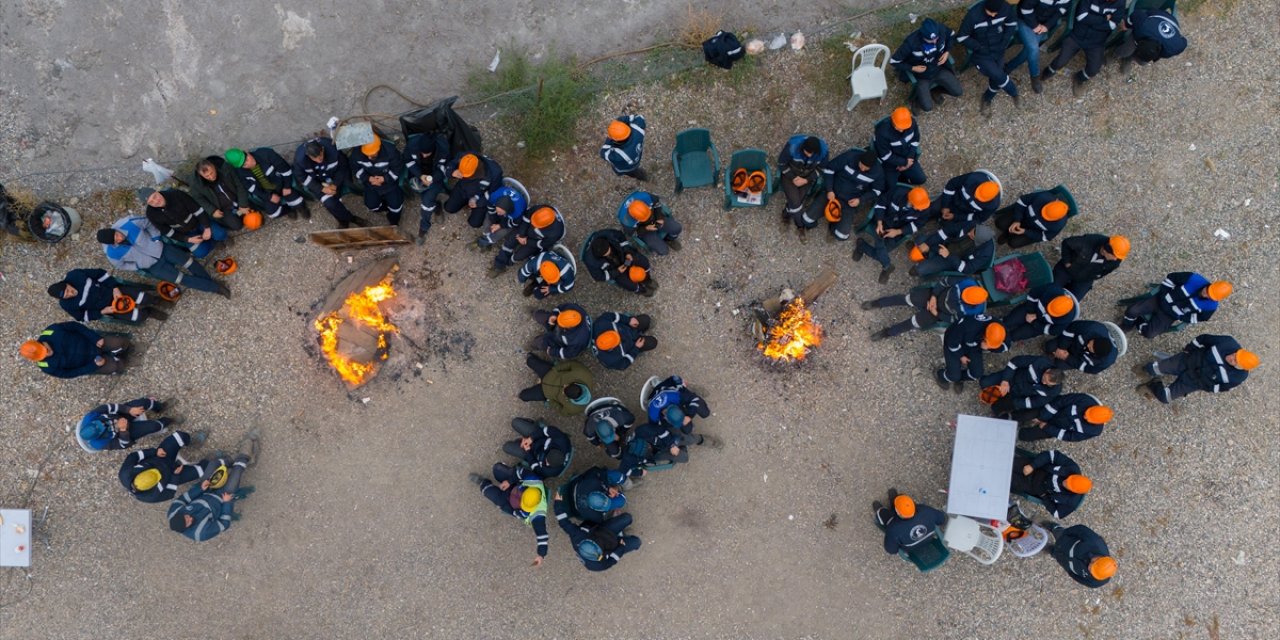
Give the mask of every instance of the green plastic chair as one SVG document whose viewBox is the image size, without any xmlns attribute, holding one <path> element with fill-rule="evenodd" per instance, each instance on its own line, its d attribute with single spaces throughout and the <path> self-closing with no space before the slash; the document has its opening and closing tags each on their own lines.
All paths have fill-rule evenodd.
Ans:
<svg viewBox="0 0 1280 640">
<path fill-rule="evenodd" d="M 936 526 L 926 539 L 909 548 L 899 550 L 899 556 L 913 564 L 921 573 L 927 573 L 939 567 L 946 562 L 950 555 L 950 551 L 943 542 L 940 530 Z"/>
<path fill-rule="evenodd" d="M 675 179 L 675 192 L 680 193 L 683 189 L 710 186 L 714 187 L 719 181 L 720 160 L 717 149 L 712 142 L 709 130 L 701 128 L 683 130 L 677 134 L 675 147 L 672 152 L 672 160 Z"/>
<path fill-rule="evenodd" d="M 1050 189 L 1050 192 L 1063 201 L 1068 205 L 1068 212 L 1066 218 L 1068 220 L 1078 215 L 1079 211 L 1076 201 L 1070 191 L 1064 185 L 1060 184 Z"/>
<path fill-rule="evenodd" d="M 731 180 L 724 181 L 724 207 L 727 211 L 737 208 L 743 208 L 767 205 L 770 195 L 778 189 L 778 176 L 775 168 L 770 165 L 768 155 L 764 150 L 749 148 L 736 151 L 732 154 L 729 162 L 725 170 L 726 177 L 730 177 L 739 169 L 745 169 L 748 173 L 756 171 L 763 171 L 766 176 L 766 185 L 759 204 L 755 204 L 741 201 L 733 194 Z"/>
<path fill-rule="evenodd" d="M 991 269 L 982 272 L 979 277 L 983 286 L 989 293 L 988 306 L 1001 306 L 1018 304 L 1024 300 L 1028 291 L 1053 281 L 1052 268 L 1040 252 L 1028 254 L 1012 254 L 996 260 Z M 1026 291 L 1016 294 L 1011 294 L 998 290 L 995 285 L 995 267 L 1010 260 L 1017 260 L 1025 267 L 1028 284 Z"/>
</svg>

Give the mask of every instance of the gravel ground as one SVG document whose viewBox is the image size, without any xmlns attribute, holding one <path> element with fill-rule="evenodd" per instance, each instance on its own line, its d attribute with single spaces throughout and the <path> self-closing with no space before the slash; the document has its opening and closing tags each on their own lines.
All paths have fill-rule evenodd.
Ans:
<svg viewBox="0 0 1280 640">
<path fill-rule="evenodd" d="M 473 234 L 458 217 L 437 224 L 424 249 L 404 248 L 393 317 L 404 331 L 380 377 L 353 394 L 345 391 L 314 355 L 310 313 L 336 280 L 375 256 L 342 257 L 300 242 L 304 232 L 330 224 L 321 211 L 312 223 L 282 221 L 237 241 L 232 301 L 193 293 L 168 323 L 134 331 L 147 353 L 127 376 L 106 380 L 51 381 L 15 357 L 0 360 L 8 444 L 0 453 L 0 500 L 47 512 L 30 579 L 11 569 L 0 574 L 0 637 L 74 638 L 160 628 L 175 636 L 278 637 L 622 637 L 1263 638 L 1275 635 L 1280 562 L 1257 542 L 1256 523 L 1276 513 L 1279 316 L 1267 293 L 1280 285 L 1275 262 L 1264 257 L 1278 239 L 1268 212 L 1280 206 L 1274 25 L 1280 8 L 1257 3 L 1184 19 L 1193 47 L 1181 57 L 1123 77 L 1111 66 L 1080 100 L 1058 79 L 1016 111 L 1003 98 L 990 121 L 977 115 L 978 76 L 962 77 L 970 96 L 920 118 L 931 188 L 978 166 L 997 172 L 1011 195 L 1065 182 L 1083 209 L 1067 232 L 1125 233 L 1136 245 L 1124 266 L 1097 286 L 1084 305 L 1087 318 L 1113 319 L 1112 302 L 1175 269 L 1231 278 L 1237 291 L 1205 330 L 1233 335 L 1265 361 L 1247 384 L 1219 398 L 1199 394 L 1168 408 L 1140 399 L 1129 367 L 1159 349 L 1178 349 L 1194 332 L 1131 342 L 1129 353 L 1100 377 L 1071 376 L 1067 388 L 1094 393 L 1117 409 L 1117 419 L 1098 440 L 1062 445 L 1095 480 L 1095 493 L 1071 519 L 1102 532 L 1121 564 L 1109 586 L 1089 591 L 1070 581 L 1048 555 L 982 566 L 960 555 L 928 576 L 883 553 L 867 507 L 890 485 L 942 507 L 951 451 L 948 418 L 982 410 L 975 397 L 941 392 L 926 375 L 939 359 L 938 337 L 926 333 L 870 345 L 865 336 L 895 317 L 858 310 L 858 301 L 909 287 L 904 268 L 879 287 L 874 265 L 849 261 L 850 247 L 778 232 L 777 210 L 722 212 L 720 191 L 693 190 L 669 200 L 688 230 L 684 252 L 655 261 L 663 288 L 652 300 L 629 296 L 584 278 L 569 297 L 590 309 L 652 313 L 662 345 L 624 373 L 597 371 L 603 392 L 633 404 L 645 377 L 679 373 L 706 396 L 715 413 L 699 427 L 727 441 L 723 451 L 695 450 L 690 465 L 656 475 L 629 496 L 643 548 L 606 574 L 586 574 L 555 529 L 548 562 L 531 570 L 532 535 L 478 496 L 464 476 L 498 461 L 512 415 L 542 417 L 574 434 L 580 425 L 513 398 L 531 380 L 519 349 L 535 331 L 515 282 L 486 280 L 487 259 L 463 248 Z M 752 81 L 734 87 L 703 75 L 602 96 L 596 117 L 580 126 L 577 146 L 550 163 L 524 162 L 500 130 L 485 130 L 499 158 L 537 194 L 566 212 L 575 249 L 590 230 L 612 225 L 616 204 L 634 185 L 610 176 L 595 154 L 603 123 L 630 102 L 650 119 L 648 167 L 664 197 L 673 181 L 664 154 L 685 126 L 709 126 L 723 156 L 748 145 L 775 153 L 785 136 L 798 131 L 823 133 L 836 149 L 866 142 L 872 124 L 903 95 L 845 113 L 842 98 L 785 88 L 819 53 L 770 55 Z M 149 393 L 181 400 L 175 411 L 213 434 L 207 448 L 230 447 L 248 427 L 263 427 L 264 455 L 247 480 L 259 487 L 231 532 L 198 547 L 166 530 L 161 507 L 136 504 L 117 486 L 117 454 L 85 455 L 66 429 L 91 404 Z M 773 367 L 759 361 L 740 310 L 784 286 L 802 286 L 825 265 L 842 277 L 815 307 L 828 339 L 803 367 Z M 59 316 L 43 288 L 69 267 L 105 263 L 88 235 L 55 249 L 3 242 L 4 343 L 13 346 Z M 97 221 L 109 217 L 104 201 L 88 197 L 79 205 Z M 575 470 L 602 461 L 595 451 L 579 450 Z"/>
</svg>

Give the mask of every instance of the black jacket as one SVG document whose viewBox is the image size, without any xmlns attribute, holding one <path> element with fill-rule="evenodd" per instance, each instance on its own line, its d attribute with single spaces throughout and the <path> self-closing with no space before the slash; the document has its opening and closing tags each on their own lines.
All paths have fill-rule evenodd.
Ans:
<svg viewBox="0 0 1280 640">
<path fill-rule="evenodd" d="M 209 213 L 204 209 L 187 193 L 176 189 L 161 190 L 166 202 L 164 207 L 158 208 L 148 205 L 146 209 L 146 217 L 164 236 L 184 242 L 190 237 L 195 235 L 203 227 L 207 228 L 211 223 Z"/>
<path fill-rule="evenodd" d="M 1086 234 L 1065 238 L 1061 246 L 1061 256 L 1057 265 L 1063 268 L 1072 282 L 1087 282 L 1099 279 L 1107 275 L 1120 266 L 1122 261 L 1105 259 L 1101 254 L 1101 249 L 1109 245 L 1110 237 L 1102 234 Z"/>
<path fill-rule="evenodd" d="M 1234 367 L 1225 361 L 1225 357 L 1238 351 L 1241 347 L 1234 338 L 1227 336 L 1203 334 L 1196 338 L 1184 348 L 1184 371 L 1179 376 L 1195 383 L 1199 389 L 1213 393 L 1219 393 L 1232 389 L 1245 381 L 1249 375 L 1248 371 Z"/>
<path fill-rule="evenodd" d="M 1057 536 L 1051 554 L 1077 583 L 1093 588 L 1101 587 L 1111 580 L 1099 580 L 1093 578 L 1089 570 L 1089 565 L 1094 558 L 1111 555 L 1105 541 L 1091 529 L 1083 525 L 1075 525 L 1065 530 L 1061 535 Z"/>
<path fill-rule="evenodd" d="M 211 156 L 207 158 L 214 165 L 217 179 L 211 183 L 200 176 L 198 170 L 194 170 L 189 178 L 189 191 L 191 196 L 201 208 L 211 216 L 219 209 L 226 216 L 237 214 L 229 207 L 247 207 L 249 203 L 248 195 L 237 175 L 235 169 L 218 156 Z M 225 207 L 220 200 L 225 197 L 229 202 Z"/>
<path fill-rule="evenodd" d="M 1011 41 L 1012 33 L 1016 26 L 1015 8 L 1011 5 L 1002 2 L 994 17 L 988 15 L 984 8 L 984 3 L 979 2 L 968 10 L 961 24 L 956 41 L 970 49 L 972 57 L 1001 58 Z"/>
</svg>

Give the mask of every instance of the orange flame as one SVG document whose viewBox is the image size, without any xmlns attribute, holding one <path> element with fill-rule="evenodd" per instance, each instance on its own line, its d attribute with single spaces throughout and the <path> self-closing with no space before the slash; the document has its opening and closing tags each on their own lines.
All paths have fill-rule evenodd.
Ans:
<svg viewBox="0 0 1280 640">
<path fill-rule="evenodd" d="M 387 359 L 387 333 L 396 333 L 399 329 L 387 319 L 378 304 L 397 295 L 391 284 L 392 277 L 389 273 L 386 278 L 377 284 L 365 288 L 348 296 L 340 312 L 332 312 L 317 319 L 314 325 L 320 336 L 321 348 L 329 363 L 345 381 L 354 386 L 361 385 L 376 368 L 376 362 L 360 362 L 352 360 L 339 352 L 338 330 L 345 318 L 357 324 L 366 326 L 378 332 L 377 346 L 380 361 Z"/>
<path fill-rule="evenodd" d="M 787 304 L 775 323 L 769 328 L 764 341 L 758 343 L 757 347 L 765 356 L 773 360 L 788 361 L 801 361 L 807 356 L 812 347 L 820 346 L 822 339 L 822 329 L 814 320 L 803 299 L 797 297 Z"/>
</svg>

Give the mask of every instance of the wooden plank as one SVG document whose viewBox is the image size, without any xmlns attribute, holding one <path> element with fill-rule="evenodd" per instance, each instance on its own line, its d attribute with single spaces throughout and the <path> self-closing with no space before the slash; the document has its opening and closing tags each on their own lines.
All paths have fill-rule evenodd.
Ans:
<svg viewBox="0 0 1280 640">
<path fill-rule="evenodd" d="M 347 297 L 352 293 L 379 282 L 389 273 L 398 268 L 398 259 L 394 256 L 375 261 L 356 270 L 341 281 L 328 296 L 320 309 L 320 316 L 337 311 L 342 307 Z"/>
<path fill-rule="evenodd" d="M 308 239 L 314 244 L 336 251 L 341 251 L 349 249 L 362 249 L 411 243 L 412 239 L 394 226 L 380 226 L 378 227 L 364 227 L 318 231 L 308 234 Z"/>
<path fill-rule="evenodd" d="M 838 274 L 832 269 L 827 267 L 811 282 L 800 292 L 800 297 L 808 303 L 812 303 L 833 285 L 838 280 Z"/>
</svg>

